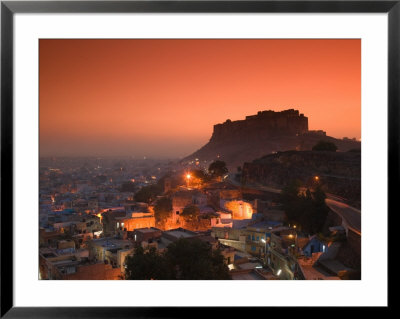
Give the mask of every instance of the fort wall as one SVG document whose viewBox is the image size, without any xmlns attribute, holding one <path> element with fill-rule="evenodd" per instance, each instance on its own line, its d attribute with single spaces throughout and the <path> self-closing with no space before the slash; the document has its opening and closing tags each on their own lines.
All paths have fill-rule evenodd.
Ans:
<svg viewBox="0 0 400 319">
<path fill-rule="evenodd" d="M 290 136 L 300 135 L 308 132 L 308 118 L 303 115 L 305 114 L 300 114 L 298 110 L 290 109 L 281 112 L 269 111 L 259 111 L 256 115 L 246 116 L 245 120 L 232 121 L 228 120 L 221 124 L 214 125 L 214 130 L 211 140 L 221 140 L 234 137 L 240 138 L 246 136 L 251 136 L 255 134 L 259 137 Z"/>
</svg>

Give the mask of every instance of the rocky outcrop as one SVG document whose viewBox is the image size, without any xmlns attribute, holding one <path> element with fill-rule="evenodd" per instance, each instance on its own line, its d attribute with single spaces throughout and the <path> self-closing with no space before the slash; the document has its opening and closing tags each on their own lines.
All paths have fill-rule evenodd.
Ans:
<svg viewBox="0 0 400 319">
<path fill-rule="evenodd" d="M 289 182 L 293 180 L 299 180 L 304 186 L 315 186 L 317 182 L 322 186 L 327 193 L 333 194 L 344 198 L 351 202 L 360 202 L 361 194 L 361 152 L 340 152 L 318 151 L 287 151 L 274 154 L 268 155 L 249 163 L 245 163 L 242 170 L 242 184 L 254 183 L 266 185 L 280 189 Z M 318 175 L 318 180 L 314 179 Z"/>
</svg>

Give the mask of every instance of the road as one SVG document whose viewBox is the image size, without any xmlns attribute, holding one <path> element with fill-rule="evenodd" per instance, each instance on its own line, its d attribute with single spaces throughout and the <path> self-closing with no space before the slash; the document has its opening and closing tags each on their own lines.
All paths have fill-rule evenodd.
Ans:
<svg viewBox="0 0 400 319">
<path fill-rule="evenodd" d="M 328 207 L 333 211 L 344 219 L 348 227 L 349 228 L 356 232 L 357 234 L 361 235 L 361 211 L 342 202 L 335 200 L 332 199 L 328 197 L 325 201 Z"/>
<path fill-rule="evenodd" d="M 325 201 L 327 205 L 330 209 L 341 217 L 344 221 L 345 226 L 360 235 L 361 235 L 361 211 L 341 201 L 341 198 L 332 194 L 327 194 L 326 193 L 327 197 Z M 247 184 L 243 187 L 250 188 L 273 193 L 281 193 L 281 189 L 276 188 L 263 185 L 255 184 Z M 240 183 L 235 180 L 233 174 L 229 174 L 227 180 L 232 184 L 236 186 L 241 187 Z"/>
</svg>

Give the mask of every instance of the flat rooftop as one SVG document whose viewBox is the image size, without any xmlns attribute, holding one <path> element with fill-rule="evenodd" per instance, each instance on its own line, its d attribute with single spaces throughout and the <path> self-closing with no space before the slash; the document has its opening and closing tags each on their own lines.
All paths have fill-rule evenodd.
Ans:
<svg viewBox="0 0 400 319">
<path fill-rule="evenodd" d="M 135 231 L 143 233 L 150 233 L 154 232 L 161 231 L 160 229 L 151 227 L 152 228 L 145 228 L 135 229 Z"/>
<path fill-rule="evenodd" d="M 267 228 L 271 229 L 275 228 L 279 226 L 282 226 L 283 224 L 282 222 L 272 221 L 263 221 L 247 226 L 250 228 Z"/>
<path fill-rule="evenodd" d="M 170 230 L 172 231 L 167 231 L 166 233 L 173 236 L 177 238 L 188 238 L 196 236 L 196 234 L 192 232 L 185 231 L 179 230 Z"/>
<path fill-rule="evenodd" d="M 100 239 L 96 239 L 92 241 L 93 244 L 97 246 L 100 246 L 110 248 L 114 248 L 123 247 L 127 245 L 133 245 L 133 244 L 130 240 L 126 240 L 114 238 L 102 238 Z"/>
</svg>

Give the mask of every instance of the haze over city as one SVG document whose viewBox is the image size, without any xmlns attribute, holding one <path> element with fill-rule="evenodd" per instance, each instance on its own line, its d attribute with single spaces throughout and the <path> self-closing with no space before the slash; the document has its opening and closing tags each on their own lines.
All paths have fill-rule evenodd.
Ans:
<svg viewBox="0 0 400 319">
<path fill-rule="evenodd" d="M 338 138 L 347 137 L 360 139 L 361 133 L 361 40 L 40 40 L 40 156 L 95 156 L 114 155 L 119 156 L 180 157 L 189 155 L 208 142 L 213 131 L 213 125 L 227 120 L 240 120 L 259 111 L 268 109 L 279 111 L 291 108 L 298 109 L 309 117 L 309 130 L 325 130 L 328 135 Z"/>
</svg>

